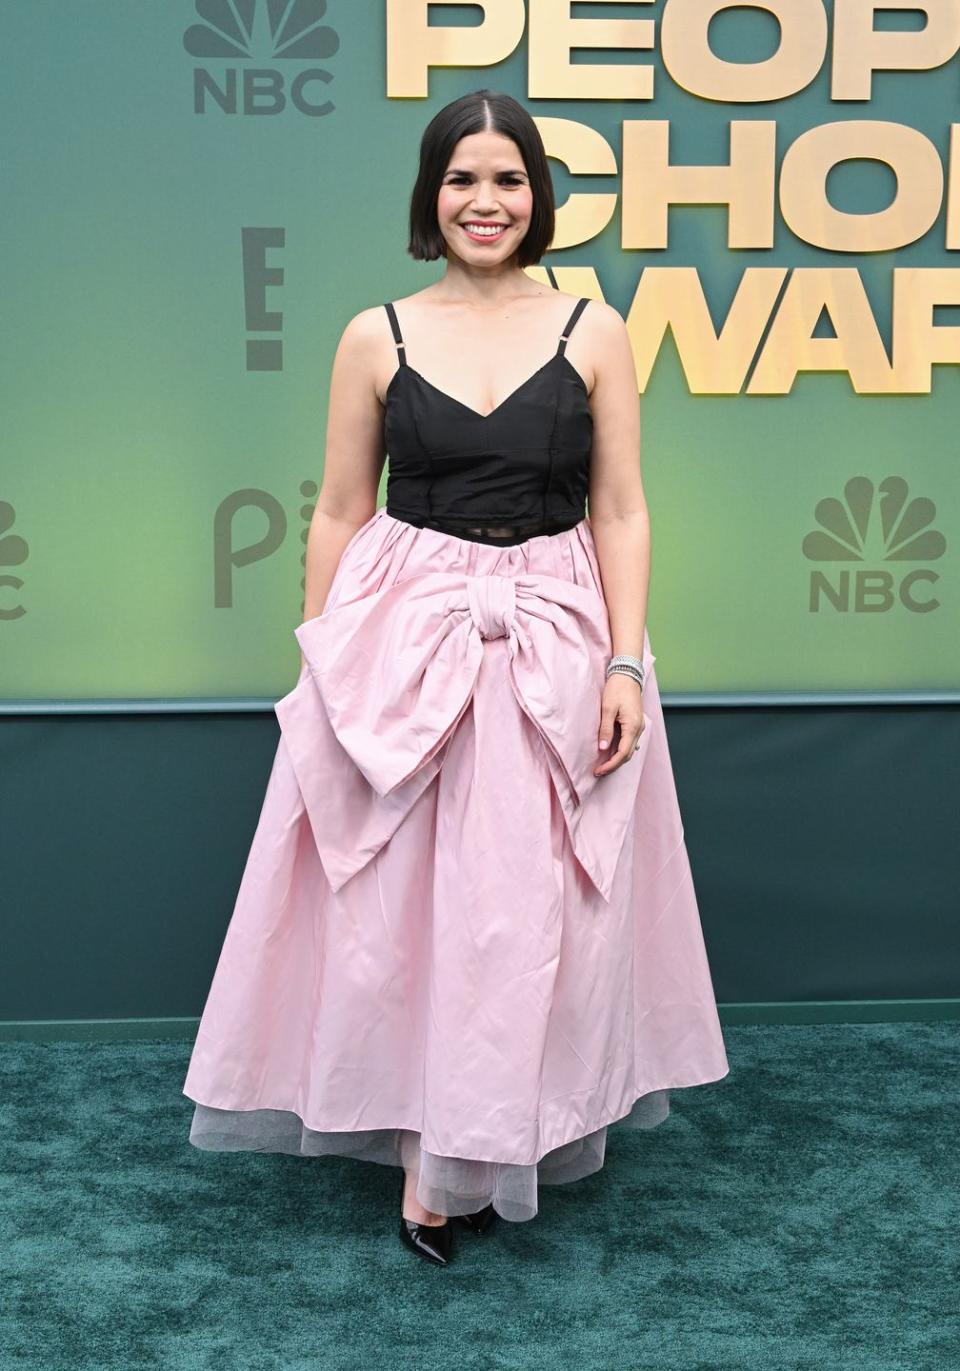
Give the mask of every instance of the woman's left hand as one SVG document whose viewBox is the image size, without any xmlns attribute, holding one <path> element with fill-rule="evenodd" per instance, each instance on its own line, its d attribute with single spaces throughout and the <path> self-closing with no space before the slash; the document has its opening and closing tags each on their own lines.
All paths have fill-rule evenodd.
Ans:
<svg viewBox="0 0 960 1371">
<path fill-rule="evenodd" d="M 641 688 L 636 681 L 625 673 L 615 671 L 606 679 L 601 699 L 601 716 L 598 746 L 608 759 L 594 768 L 594 775 L 599 777 L 611 773 L 632 757 L 645 726 Z"/>
</svg>

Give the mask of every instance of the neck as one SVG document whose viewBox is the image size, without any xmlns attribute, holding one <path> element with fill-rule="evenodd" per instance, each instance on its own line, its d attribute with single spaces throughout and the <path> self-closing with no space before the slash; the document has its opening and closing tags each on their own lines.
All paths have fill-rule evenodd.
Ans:
<svg viewBox="0 0 960 1371">
<path fill-rule="evenodd" d="M 478 310 L 497 310 L 521 297 L 545 294 L 545 289 L 530 278 L 524 269 L 517 267 L 515 255 L 502 264 L 488 269 L 477 269 L 454 257 L 448 259 L 445 273 L 432 292 L 435 299 L 458 303 Z"/>
</svg>

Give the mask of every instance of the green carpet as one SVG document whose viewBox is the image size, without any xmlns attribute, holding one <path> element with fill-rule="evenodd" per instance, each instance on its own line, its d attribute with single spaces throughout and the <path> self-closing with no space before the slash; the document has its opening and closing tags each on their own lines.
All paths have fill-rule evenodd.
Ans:
<svg viewBox="0 0 960 1371">
<path fill-rule="evenodd" d="M 396 1235 L 400 1171 L 347 1159 L 200 1153 L 187 1140 L 192 1105 L 180 1092 L 191 1044 L 185 1042 L 2 1044 L 0 1365 L 3 1371 L 407 1371 L 577 1371 L 790 1371 L 794 1370 L 955 1371 L 960 1367 L 959 1024 L 955 1022 L 724 1028 L 732 1072 L 723 1083 L 674 1093 L 672 1117 L 649 1134 L 611 1128 L 603 1171 L 571 1185 L 541 1188 L 539 1217 L 524 1225 L 499 1221 L 483 1239 L 457 1228 L 455 1260 L 446 1270 L 429 1266 L 402 1247 Z"/>
</svg>

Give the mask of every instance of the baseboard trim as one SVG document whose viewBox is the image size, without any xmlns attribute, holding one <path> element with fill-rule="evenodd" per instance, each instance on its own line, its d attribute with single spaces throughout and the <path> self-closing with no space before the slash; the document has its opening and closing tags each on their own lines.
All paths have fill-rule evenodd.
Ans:
<svg viewBox="0 0 960 1371">
<path fill-rule="evenodd" d="M 960 691 L 948 688 L 892 688 L 888 690 L 813 690 L 663 691 L 659 697 L 664 708 L 761 708 L 843 706 L 899 706 L 960 705 Z M 0 701 L 0 716 L 34 717 L 54 715 L 58 717 L 99 715 L 104 716 L 250 713 L 272 714 L 280 696 L 241 697 L 125 698 L 121 697 L 62 699 L 9 699 Z"/>
<path fill-rule="evenodd" d="M 908 1000 L 812 1001 L 749 1003 L 720 1003 L 717 1010 L 723 1025 L 754 1025 L 898 1022 L 960 1020 L 960 999 L 913 999 Z M 0 1041 L 79 1041 L 194 1040 L 199 1024 L 199 1018 L 152 1018 L 0 1021 Z"/>
<path fill-rule="evenodd" d="M 717 1005 L 721 1023 L 732 1025 L 768 1024 L 807 1024 L 935 1021 L 960 1019 L 960 999 L 927 999 L 771 1002 L 763 1003 L 730 1003 Z"/>
</svg>

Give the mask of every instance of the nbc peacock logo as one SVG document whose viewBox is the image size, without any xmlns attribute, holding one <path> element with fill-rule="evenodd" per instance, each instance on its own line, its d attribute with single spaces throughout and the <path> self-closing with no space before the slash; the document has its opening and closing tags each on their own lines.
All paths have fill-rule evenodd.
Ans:
<svg viewBox="0 0 960 1371">
<path fill-rule="evenodd" d="M 194 69 L 194 113 L 205 114 L 210 102 L 226 114 L 273 115 L 281 113 L 289 103 L 301 113 L 316 117 L 331 113 L 335 107 L 327 92 L 333 73 L 315 64 L 334 55 L 341 45 L 337 32 L 323 21 L 327 10 L 326 0 L 214 0 L 194 0 L 198 22 L 187 28 L 182 38 L 186 53 L 204 63 L 226 63 L 216 74 L 205 64 Z M 272 65 L 279 62 L 312 64 L 293 71 Z"/>
<path fill-rule="evenodd" d="M 23 578 L 9 573 L 4 569 L 20 566 L 27 560 L 29 551 L 27 541 L 12 530 L 16 519 L 15 508 L 8 502 L 0 499 L 0 621 L 10 621 L 21 618 L 27 611 L 17 598 L 24 585 Z"/>
<path fill-rule="evenodd" d="M 814 515 L 820 527 L 806 534 L 802 544 L 803 555 L 813 562 L 860 563 L 856 566 L 811 571 L 809 608 L 813 613 L 829 608 L 839 612 L 876 613 L 889 611 L 899 604 L 911 612 L 928 613 L 941 604 L 930 592 L 940 577 L 927 565 L 906 565 L 932 562 L 943 556 L 947 545 L 944 535 L 932 526 L 937 512 L 933 501 L 925 497 L 909 497 L 906 479 L 891 475 L 876 486 L 868 477 L 856 476 L 845 482 L 842 500 L 831 496 L 818 501 Z"/>
</svg>

